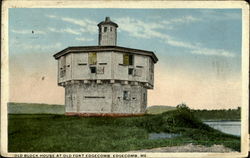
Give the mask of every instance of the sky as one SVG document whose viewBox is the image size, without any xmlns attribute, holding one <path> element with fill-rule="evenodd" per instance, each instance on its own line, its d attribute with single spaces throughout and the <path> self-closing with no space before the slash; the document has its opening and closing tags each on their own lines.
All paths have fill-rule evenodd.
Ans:
<svg viewBox="0 0 250 158">
<path fill-rule="evenodd" d="M 24 102 L 58 104 L 64 104 L 64 88 L 57 86 L 57 62 L 53 57 L 54 54 L 70 46 L 90 46 L 98 44 L 98 29 L 97 24 L 105 19 L 106 16 L 119 25 L 117 44 L 119 46 L 153 51 L 159 59 L 155 66 L 155 84 L 153 90 L 148 90 L 148 106 L 155 105 L 162 105 L 175 106 L 181 103 L 185 103 L 190 107 L 196 109 L 222 109 L 235 108 L 241 105 L 241 62 L 242 28 L 241 9 L 115 9 L 109 8 L 105 9 L 59 8 L 11 8 L 9 11 L 9 34 L 10 96 L 9 101 L 14 102 Z"/>
</svg>

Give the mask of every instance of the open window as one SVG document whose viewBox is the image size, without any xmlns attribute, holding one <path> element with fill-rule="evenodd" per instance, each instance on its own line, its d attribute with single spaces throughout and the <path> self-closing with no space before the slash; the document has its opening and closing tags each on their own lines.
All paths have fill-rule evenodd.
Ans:
<svg viewBox="0 0 250 158">
<path fill-rule="evenodd" d="M 133 64 L 134 60 L 133 62 L 134 58 L 133 55 L 129 54 L 124 54 L 123 57 L 123 65 L 133 65 Z"/>
<path fill-rule="evenodd" d="M 107 27 L 104 27 L 104 32 L 107 32 Z"/>
<path fill-rule="evenodd" d="M 123 91 L 123 100 L 130 100 L 130 96 L 129 91 Z"/>
<path fill-rule="evenodd" d="M 92 73 L 96 73 L 96 67 L 90 67 L 90 72 Z"/>
<path fill-rule="evenodd" d="M 133 68 L 129 68 L 128 70 L 128 74 L 131 75 L 135 74 L 134 73 L 134 69 Z"/>
</svg>

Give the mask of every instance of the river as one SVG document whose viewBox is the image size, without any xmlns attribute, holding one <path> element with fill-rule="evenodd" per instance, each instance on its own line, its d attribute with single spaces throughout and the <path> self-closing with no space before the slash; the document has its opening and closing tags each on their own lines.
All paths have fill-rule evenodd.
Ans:
<svg viewBox="0 0 250 158">
<path fill-rule="evenodd" d="M 234 135 L 239 136 L 241 135 L 241 122 L 239 121 L 204 121 L 204 123 L 215 129 L 219 130 L 225 133 Z"/>
</svg>

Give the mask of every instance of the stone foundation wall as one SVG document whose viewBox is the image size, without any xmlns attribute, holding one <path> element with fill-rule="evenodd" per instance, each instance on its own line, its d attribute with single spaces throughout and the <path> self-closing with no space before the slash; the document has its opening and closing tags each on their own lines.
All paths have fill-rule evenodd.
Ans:
<svg viewBox="0 0 250 158">
<path fill-rule="evenodd" d="M 103 82 L 100 84 L 93 82 L 86 84 L 82 82 L 75 83 L 69 84 L 65 86 L 65 108 L 66 113 L 114 113 L 131 114 L 144 113 L 146 109 L 147 101 L 147 89 L 140 85 L 141 84 L 135 85 L 117 83 Z"/>
</svg>

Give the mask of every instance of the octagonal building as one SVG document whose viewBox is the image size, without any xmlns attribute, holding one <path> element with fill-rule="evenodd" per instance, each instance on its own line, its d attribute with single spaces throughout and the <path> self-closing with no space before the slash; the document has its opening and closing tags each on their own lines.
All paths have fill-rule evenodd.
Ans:
<svg viewBox="0 0 250 158">
<path fill-rule="evenodd" d="M 135 115 L 139 115 L 145 112 L 147 105 L 147 89 L 153 89 L 154 85 L 154 65 L 158 60 L 155 54 L 151 51 L 142 50 L 117 46 L 117 31 L 118 25 L 111 21 L 109 17 L 106 17 L 105 21 L 100 22 L 97 26 L 99 27 L 99 38 L 97 46 L 85 46 L 69 47 L 55 54 L 54 57 L 58 62 L 58 85 L 65 87 L 65 109 L 66 115 L 79 115 L 94 116 L 98 115 L 102 116 L 109 115 L 114 116 Z"/>
</svg>

